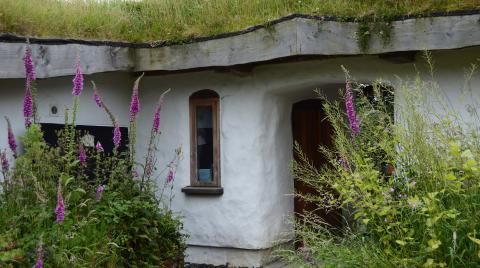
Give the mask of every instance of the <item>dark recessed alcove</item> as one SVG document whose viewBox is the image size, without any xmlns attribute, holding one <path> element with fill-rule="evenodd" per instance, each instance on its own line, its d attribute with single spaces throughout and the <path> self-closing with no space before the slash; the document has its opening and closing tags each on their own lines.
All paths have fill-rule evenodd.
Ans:
<svg viewBox="0 0 480 268">
<path fill-rule="evenodd" d="M 83 136 L 87 133 L 94 136 L 94 144 L 100 141 L 106 153 L 111 153 L 114 147 L 112 137 L 113 139 L 113 126 L 103 126 L 81 125 L 77 125 L 76 130 L 80 132 Z M 40 123 L 41 127 L 44 134 L 44 138 L 47 143 L 52 146 L 58 146 L 58 133 L 64 129 L 65 125 L 61 124 L 47 123 Z M 121 140 L 121 144 L 119 150 L 122 152 L 127 150 L 128 138 L 128 128 L 124 127 L 119 127 L 122 135 Z"/>
</svg>

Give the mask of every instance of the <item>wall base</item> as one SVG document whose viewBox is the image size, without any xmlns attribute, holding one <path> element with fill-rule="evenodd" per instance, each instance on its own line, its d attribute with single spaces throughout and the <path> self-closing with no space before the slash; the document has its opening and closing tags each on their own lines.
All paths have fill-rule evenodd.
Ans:
<svg viewBox="0 0 480 268">
<path fill-rule="evenodd" d="M 211 268 L 216 267 L 260 267 L 272 262 L 275 260 L 271 255 L 273 249 L 267 249 L 253 250 L 249 249 L 227 248 L 200 246 L 190 246 L 187 248 L 185 261 L 187 267 L 197 268 L 198 267 L 206 268 L 207 267 Z"/>
</svg>

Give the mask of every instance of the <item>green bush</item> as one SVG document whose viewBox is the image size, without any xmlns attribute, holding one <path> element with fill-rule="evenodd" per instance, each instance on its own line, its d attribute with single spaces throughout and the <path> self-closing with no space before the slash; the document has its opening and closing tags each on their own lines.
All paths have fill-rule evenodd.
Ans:
<svg viewBox="0 0 480 268">
<path fill-rule="evenodd" d="M 26 116 L 26 133 L 19 139 L 23 145 L 23 154 L 16 156 L 16 143 L 13 136 L 9 137 L 14 164 L 9 165 L 5 150 L 1 159 L 3 175 L 0 194 L 0 267 L 7 267 L 39 267 L 159 267 L 181 265 L 184 251 L 186 247 L 181 218 L 170 210 L 174 173 L 182 151 L 177 150 L 172 161 L 163 171 L 168 171 L 169 180 L 165 180 L 163 172 L 155 172 L 155 157 L 157 138 L 159 134 L 158 124 L 153 126 L 148 152 L 144 164 L 135 163 L 132 149 L 122 152 L 121 148 L 116 146 L 111 154 L 98 147 L 84 149 L 81 134 L 75 130 L 75 117 L 78 107 L 78 95 L 73 95 L 73 109 L 70 123 L 66 112 L 65 128 L 58 134 L 58 146 L 54 147 L 45 142 L 40 125 L 35 123 L 36 117 L 35 112 Z M 134 140 L 136 112 L 131 107 L 131 124 L 129 130 L 130 141 Z M 161 175 L 165 181 L 161 189 L 162 196 L 154 194 L 160 189 L 154 184 Z M 118 126 L 116 119 L 107 107 L 104 101 L 98 98 L 112 120 L 112 125 Z M 34 89 L 34 81 L 27 79 L 27 92 Z M 138 83 L 138 79 L 134 87 L 132 100 L 136 98 Z M 163 95 L 157 109 L 154 121 L 158 118 Z M 169 201 L 163 194 L 169 190 L 171 195 Z M 30 107 L 26 96 L 24 110 Z M 133 148 L 135 144 L 130 144 L 129 148 Z"/>
<path fill-rule="evenodd" d="M 467 117 L 451 105 L 448 99 L 442 96 L 440 87 L 433 81 L 423 81 L 419 78 L 412 82 L 403 82 L 401 87 L 395 90 L 395 119 L 392 115 L 393 92 L 385 89 L 384 83 L 375 82 L 373 97 L 363 94 L 362 87 L 353 83 L 354 104 L 361 131 L 356 135 L 352 130 L 342 104 L 325 100 L 324 110 L 334 129 L 334 148 L 319 147 L 328 158 L 330 163 L 319 169 L 315 168 L 297 145 L 298 160 L 293 163 L 293 172 L 296 177 L 323 195 L 298 195 L 308 202 L 314 202 L 325 208 L 340 211 L 344 219 L 342 226 L 330 227 L 315 213 L 306 214 L 304 219 L 295 223 L 297 239 L 305 245 L 298 250 L 281 252 L 285 259 L 299 266 L 350 267 L 480 267 L 480 150 L 477 112 L 474 101 L 464 107 L 469 113 Z M 467 99 L 473 100 L 475 95 L 467 95 Z"/>
</svg>

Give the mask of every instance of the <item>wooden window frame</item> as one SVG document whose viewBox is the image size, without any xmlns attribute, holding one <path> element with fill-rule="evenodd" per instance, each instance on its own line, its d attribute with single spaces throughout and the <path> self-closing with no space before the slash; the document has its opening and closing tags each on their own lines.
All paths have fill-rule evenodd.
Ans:
<svg viewBox="0 0 480 268">
<path fill-rule="evenodd" d="M 190 179 L 191 186 L 198 187 L 221 187 L 220 172 L 220 146 L 219 105 L 219 97 L 213 98 L 191 98 L 190 101 L 190 170 L 191 168 Z M 212 106 L 212 123 L 213 145 L 213 178 L 212 182 L 201 182 L 198 180 L 197 163 L 198 163 L 197 158 L 197 107 L 201 106 Z"/>
</svg>

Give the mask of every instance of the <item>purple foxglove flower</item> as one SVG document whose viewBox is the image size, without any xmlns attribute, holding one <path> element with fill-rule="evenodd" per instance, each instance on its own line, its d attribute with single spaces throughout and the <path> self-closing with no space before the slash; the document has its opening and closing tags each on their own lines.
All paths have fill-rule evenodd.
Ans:
<svg viewBox="0 0 480 268">
<path fill-rule="evenodd" d="M 160 96 L 159 101 L 155 110 L 155 112 L 152 127 L 154 133 L 158 134 L 159 130 L 160 122 L 160 116 L 161 110 L 163 106 L 164 98 L 165 94 L 169 92 L 171 90 L 169 89 L 168 89 Z"/>
<path fill-rule="evenodd" d="M 390 193 L 392 193 L 396 190 L 394 188 L 390 188 Z"/>
<path fill-rule="evenodd" d="M 135 119 L 137 115 L 140 110 L 139 92 L 138 91 L 140 79 L 143 77 L 143 74 L 135 81 L 132 93 L 131 101 L 130 106 L 130 122 L 133 122 Z"/>
<path fill-rule="evenodd" d="M 353 136 L 359 135 L 360 131 L 359 122 L 357 117 L 356 114 L 353 99 L 353 95 L 351 90 L 350 85 L 347 80 L 346 86 L 345 97 L 345 102 L 347 115 L 349 123 L 349 126 L 352 131 Z"/>
<path fill-rule="evenodd" d="M 133 122 L 135 119 L 140 109 L 140 105 L 138 93 L 138 88 L 136 87 L 134 87 L 131 99 L 130 108 L 130 122 Z"/>
<path fill-rule="evenodd" d="M 14 158 L 18 157 L 17 156 L 17 146 L 16 141 L 12 128 L 10 121 L 6 116 L 5 118 L 7 122 L 8 134 L 8 141 L 9 147 L 11 150 Z"/>
<path fill-rule="evenodd" d="M 103 104 L 102 98 L 100 96 L 97 91 L 95 84 L 94 83 L 94 87 L 93 98 L 96 104 L 99 108 L 102 108 Z"/>
<path fill-rule="evenodd" d="M 174 179 L 174 173 L 172 169 L 169 169 L 167 177 L 167 182 L 169 183 L 173 181 Z"/>
<path fill-rule="evenodd" d="M 6 152 L 4 150 L 1 154 L 0 158 L 2 169 L 2 173 L 4 174 L 8 173 L 9 169 L 9 164 Z"/>
<path fill-rule="evenodd" d="M 25 52 L 23 60 L 24 60 L 24 64 L 26 75 L 27 82 L 29 85 L 32 81 L 36 80 L 36 76 L 34 64 L 32 59 L 31 48 L 29 44 L 28 43 L 25 49 Z"/>
<path fill-rule="evenodd" d="M 36 262 L 32 268 L 43 268 L 43 263 L 44 253 L 42 245 L 39 245 L 37 249 L 37 258 Z"/>
<path fill-rule="evenodd" d="M 116 149 L 120 146 L 121 138 L 121 133 L 118 122 L 116 120 L 113 135 L 113 141 L 115 149 Z"/>
<path fill-rule="evenodd" d="M 100 201 L 102 197 L 102 193 L 104 192 L 104 187 L 103 185 L 99 185 L 96 190 L 96 201 L 98 202 Z"/>
<path fill-rule="evenodd" d="M 160 124 L 160 120 L 161 104 L 158 104 L 155 111 L 153 123 L 153 131 L 156 133 L 158 133 Z"/>
<path fill-rule="evenodd" d="M 24 123 L 26 127 L 29 127 L 32 123 L 31 119 L 29 118 L 25 118 Z"/>
<path fill-rule="evenodd" d="M 55 209 L 56 219 L 57 223 L 60 223 L 64 221 L 65 213 L 65 208 L 62 194 L 60 188 L 60 186 L 57 192 L 57 204 Z"/>
<path fill-rule="evenodd" d="M 104 149 L 102 145 L 98 140 L 97 143 L 95 147 L 98 153 L 99 152 L 104 152 Z"/>
<path fill-rule="evenodd" d="M 81 59 L 77 58 L 76 65 L 76 72 L 75 76 L 73 80 L 73 84 L 72 95 L 77 96 L 79 96 L 81 93 L 83 89 L 83 76 L 80 64 L 80 60 Z"/>
<path fill-rule="evenodd" d="M 84 165 L 86 164 L 87 157 L 85 149 L 82 143 L 79 144 L 78 158 L 81 164 Z"/>
<path fill-rule="evenodd" d="M 26 91 L 24 96 L 23 109 L 25 121 L 25 125 L 26 127 L 30 126 L 31 122 L 31 118 L 33 115 L 33 99 L 31 90 L 29 85 L 27 85 Z"/>
</svg>

